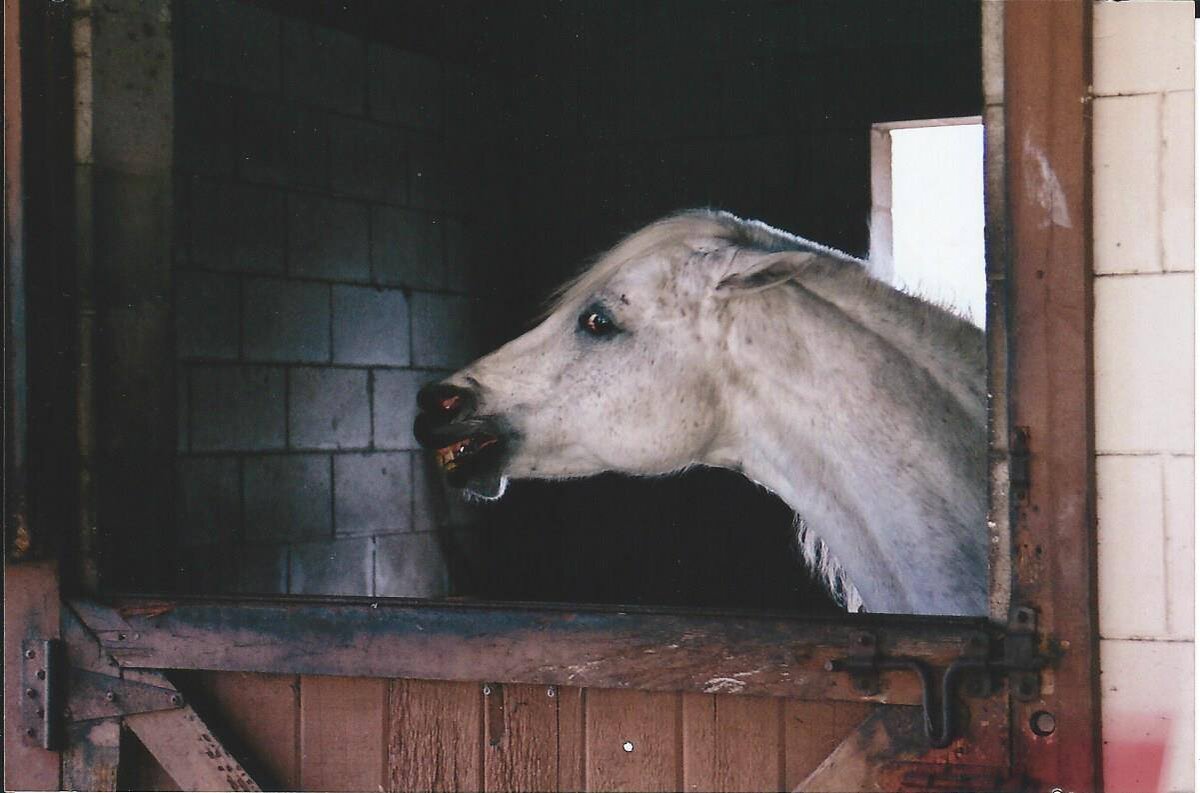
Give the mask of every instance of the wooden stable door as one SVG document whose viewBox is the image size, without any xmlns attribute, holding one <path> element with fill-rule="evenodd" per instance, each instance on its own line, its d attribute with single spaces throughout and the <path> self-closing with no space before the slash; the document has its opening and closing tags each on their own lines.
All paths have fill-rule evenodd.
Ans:
<svg viewBox="0 0 1200 793">
<path fill-rule="evenodd" d="M 247 758 L 251 773 L 265 788 L 351 791 L 372 790 L 712 790 L 745 791 L 792 790 L 871 712 L 871 704 L 810 702 L 781 698 L 523 685 L 204 672 L 191 675 L 184 686 L 209 723 L 227 727 L 226 746 Z M 148 752 L 137 752 L 127 772 L 129 789 L 173 789 L 170 779 Z"/>
</svg>

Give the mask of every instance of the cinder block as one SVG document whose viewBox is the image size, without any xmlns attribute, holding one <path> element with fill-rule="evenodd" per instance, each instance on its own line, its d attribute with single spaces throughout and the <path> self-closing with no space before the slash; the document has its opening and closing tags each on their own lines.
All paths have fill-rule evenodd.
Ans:
<svg viewBox="0 0 1200 793">
<path fill-rule="evenodd" d="M 445 287 L 453 291 L 466 292 L 472 288 L 476 277 L 476 256 L 477 246 L 475 237 L 477 226 L 450 217 L 446 222 L 446 241 Z"/>
<path fill-rule="evenodd" d="M 282 449 L 285 444 L 284 381 L 283 370 L 275 367 L 218 365 L 192 367 L 190 372 L 191 386 L 191 446 L 193 451 Z"/>
<path fill-rule="evenodd" d="M 1165 457 L 1165 500 L 1164 504 L 1166 533 L 1165 546 L 1167 566 L 1167 625 L 1170 637 L 1193 640 L 1195 633 L 1195 486 L 1194 457 Z"/>
<path fill-rule="evenodd" d="M 338 535 L 395 533 L 410 531 L 412 523 L 412 482 L 410 457 L 406 451 L 393 453 L 341 454 L 334 456 L 335 505 L 335 528 Z"/>
<path fill-rule="evenodd" d="M 1152 96 L 1098 98 L 1094 103 L 1093 144 L 1093 170 L 1094 268 L 1097 273 L 1153 272 L 1161 270 L 1159 228 L 1159 158 L 1160 145 L 1159 112 L 1160 97 Z"/>
<path fill-rule="evenodd" d="M 312 454 L 289 454 L 246 458 L 244 464 L 245 537 L 248 542 L 291 540 L 332 535 L 332 508 L 331 467 L 328 455 Z"/>
<path fill-rule="evenodd" d="M 431 209 L 439 209 L 445 207 L 446 188 L 448 181 L 448 172 L 446 160 L 445 145 L 441 139 L 413 133 L 409 137 L 409 200 L 413 206 Z"/>
<path fill-rule="evenodd" d="M 441 63 L 426 56 L 402 51 L 372 43 L 368 45 L 368 98 L 371 116 L 381 121 L 408 127 L 436 130 L 441 130 L 443 111 L 443 84 Z"/>
<path fill-rule="evenodd" d="M 290 561 L 291 566 L 290 589 L 292 594 L 368 596 L 372 593 L 374 542 L 372 538 L 350 538 L 298 544 L 292 547 Z"/>
<path fill-rule="evenodd" d="M 434 598 L 443 597 L 448 593 L 448 579 L 445 562 L 438 544 L 436 535 L 429 533 L 395 535 L 377 538 L 376 543 L 375 595 L 382 596 Z"/>
<path fill-rule="evenodd" d="M 368 375 L 365 370 L 331 369 L 303 367 L 289 371 L 289 437 L 292 447 L 329 449 L 366 448 L 370 440 L 370 414 L 367 384 Z"/>
<path fill-rule="evenodd" d="M 1099 277 L 1094 282 L 1096 447 L 1099 453 L 1165 452 L 1191 454 L 1193 450 L 1194 416 L 1194 281 L 1191 273 Z"/>
<path fill-rule="evenodd" d="M 246 280 L 243 289 L 244 355 L 251 360 L 306 362 L 328 361 L 330 356 L 330 335 L 329 286 L 325 284 L 260 278 Z"/>
<path fill-rule="evenodd" d="M 274 188 L 212 181 L 197 177 L 191 184 L 191 231 L 190 258 L 194 264 L 208 269 L 231 270 L 241 272 L 275 273 L 283 271 L 284 233 L 284 194 Z"/>
<path fill-rule="evenodd" d="M 174 278 L 174 300 L 176 355 L 181 358 L 213 358 L 236 359 L 238 355 L 238 279 L 232 276 L 190 271 L 177 271 Z"/>
<path fill-rule="evenodd" d="M 468 67 L 447 63 L 445 70 L 446 91 L 445 130 L 447 136 L 471 140 L 490 140 L 495 138 L 506 125 L 507 107 L 511 88 L 497 77 Z"/>
<path fill-rule="evenodd" d="M 376 282 L 388 285 L 401 285 L 419 289 L 444 289 L 446 275 L 443 263 L 443 220 L 441 215 L 387 207 L 373 207 L 371 245 L 372 268 Z"/>
<path fill-rule="evenodd" d="M 374 373 L 373 404 L 374 430 L 374 442 L 377 448 L 400 449 L 416 449 L 417 445 L 411 431 L 416 414 L 416 395 L 421 386 L 438 378 L 434 373 L 408 370 L 379 370 Z"/>
<path fill-rule="evenodd" d="M 248 96 L 240 104 L 237 132 L 238 173 L 245 179 L 280 184 L 324 187 L 329 185 L 328 115 L 319 111 L 302 108 L 272 97 Z"/>
<path fill-rule="evenodd" d="M 1173 90 L 1190 90 L 1194 83 L 1194 5 L 1186 2 L 1093 2 L 1093 90 L 1098 95 L 1151 93 Z"/>
<path fill-rule="evenodd" d="M 1102 754 L 1105 789 L 1115 791 L 1189 791 L 1194 789 L 1195 704 L 1194 643 L 1188 642 L 1101 640 L 1100 645 L 1101 730 L 1104 749 Z"/>
<path fill-rule="evenodd" d="M 182 36 L 184 72 L 192 77 L 249 91 L 270 92 L 280 90 L 280 43 L 279 18 L 270 11 L 232 0 L 212 0 L 208 2 L 190 3 L 183 6 Z"/>
<path fill-rule="evenodd" d="M 474 308 L 470 299 L 460 296 L 414 292 L 409 303 L 412 314 L 413 358 L 414 364 L 418 366 L 456 369 L 469 362 L 475 355 L 479 345 L 475 335 Z"/>
<path fill-rule="evenodd" d="M 1098 574 L 1100 631 L 1103 638 L 1163 637 L 1167 630 L 1167 582 L 1165 576 L 1162 463 L 1160 457 L 1100 456 L 1097 460 Z"/>
<path fill-rule="evenodd" d="M 288 197 L 289 225 L 289 270 L 295 274 L 349 281 L 368 281 L 370 268 L 368 246 L 368 217 L 366 205 L 351 201 L 308 195 L 293 195 Z"/>
<path fill-rule="evenodd" d="M 235 537 L 240 533 L 241 517 L 241 490 L 237 457 L 181 457 L 176 460 L 176 517 L 180 532 L 180 545 L 186 548 L 201 545 L 214 545 Z"/>
<path fill-rule="evenodd" d="M 249 545 L 239 546 L 235 552 L 236 580 L 233 591 L 243 594 L 287 594 L 287 586 L 289 550 L 287 545 L 275 544 L 273 545 Z"/>
<path fill-rule="evenodd" d="M 1162 215 L 1163 269 L 1170 271 L 1190 271 L 1195 269 L 1195 108 L 1193 92 L 1167 93 L 1162 99 Z"/>
<path fill-rule="evenodd" d="M 352 364 L 407 365 L 410 359 L 409 311 L 404 292 L 370 287 L 334 286 L 333 288 L 333 357 L 335 362 Z"/>
<path fill-rule="evenodd" d="M 408 158 L 404 133 L 399 130 L 364 120 L 338 117 L 332 121 L 330 147 L 331 155 L 331 185 L 337 192 L 356 197 L 403 204 L 408 198 Z"/>
<path fill-rule="evenodd" d="M 344 113 L 363 114 L 366 88 L 366 45 L 364 41 L 348 33 L 292 19 L 284 19 L 283 26 L 284 91 L 287 95 L 301 101 Z"/>
<path fill-rule="evenodd" d="M 180 80 L 177 87 L 175 111 L 175 148 L 176 166 L 180 171 L 205 174 L 211 177 L 227 177 L 233 174 L 235 164 L 234 147 L 234 93 L 227 87 L 190 80 Z"/>
</svg>

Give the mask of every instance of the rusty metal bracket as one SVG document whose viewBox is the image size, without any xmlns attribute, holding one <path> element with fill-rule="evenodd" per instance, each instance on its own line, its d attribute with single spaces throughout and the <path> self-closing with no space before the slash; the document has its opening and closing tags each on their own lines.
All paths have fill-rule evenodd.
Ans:
<svg viewBox="0 0 1200 793">
<path fill-rule="evenodd" d="M 21 731 L 25 744 L 61 752 L 66 746 L 66 724 L 178 708 L 185 706 L 184 698 L 177 689 L 127 680 L 113 675 L 70 666 L 68 644 L 59 639 L 24 641 L 22 649 Z"/>
<path fill-rule="evenodd" d="M 185 703 L 183 696 L 175 689 L 146 684 L 79 669 L 71 669 L 69 705 L 63 713 L 70 722 L 75 722 L 181 708 Z"/>
<path fill-rule="evenodd" d="M 53 751 L 60 751 L 64 744 L 64 727 L 61 717 L 63 705 L 63 668 L 65 664 L 65 644 L 59 639 L 28 640 L 22 643 L 21 664 L 21 720 L 22 740 L 25 744 Z"/>
<path fill-rule="evenodd" d="M 985 696 L 991 692 L 993 675 L 1008 674 L 1012 696 L 1021 700 L 1036 699 L 1040 692 L 1039 670 L 1050 661 L 1037 653 L 1036 613 L 1032 608 L 1020 607 L 1013 611 L 1008 630 L 999 643 L 994 642 L 984 633 L 969 635 L 962 654 L 943 670 L 939 686 L 933 667 L 920 658 L 886 656 L 881 652 L 877 637 L 869 632 L 855 632 L 851 637 L 849 655 L 827 662 L 827 671 L 849 673 L 856 690 L 866 695 L 879 694 L 882 671 L 912 671 L 921 680 L 924 730 L 932 748 L 946 748 L 956 737 L 956 696 L 960 681 L 969 676 L 974 684 L 967 693 Z"/>
</svg>

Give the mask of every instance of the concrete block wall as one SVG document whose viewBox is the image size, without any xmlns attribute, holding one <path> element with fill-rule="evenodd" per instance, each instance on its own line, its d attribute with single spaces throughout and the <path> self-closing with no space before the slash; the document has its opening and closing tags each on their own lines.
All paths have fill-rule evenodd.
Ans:
<svg viewBox="0 0 1200 793">
<path fill-rule="evenodd" d="M 446 568 L 436 534 L 444 500 L 437 478 L 424 476 L 411 432 L 416 389 L 475 357 L 480 345 L 467 320 L 473 313 L 476 240 L 508 190 L 502 167 L 475 167 L 507 144 L 493 109 L 461 94 L 470 87 L 496 91 L 489 76 L 465 65 L 398 49 L 235 0 L 190 0 L 179 4 L 176 149 L 177 217 L 173 306 L 179 386 L 176 485 L 181 585 L 207 591 L 432 596 L 447 594 Z"/>
<path fill-rule="evenodd" d="M 1100 2 L 1094 5 L 1094 112 L 1093 145 L 1094 217 L 1095 381 L 1103 752 L 1106 789 L 1123 791 L 1194 791 L 1194 469 L 1195 297 L 1194 24 L 1192 2 Z"/>
</svg>

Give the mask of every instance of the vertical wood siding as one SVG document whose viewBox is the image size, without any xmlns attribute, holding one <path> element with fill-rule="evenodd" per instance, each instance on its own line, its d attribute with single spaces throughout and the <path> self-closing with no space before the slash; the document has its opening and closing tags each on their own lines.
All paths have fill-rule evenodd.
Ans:
<svg viewBox="0 0 1200 793">
<path fill-rule="evenodd" d="M 793 789 L 868 713 L 871 705 L 721 695 L 570 688 L 530 685 L 290 676 L 234 673 L 201 673 L 186 679 L 184 689 L 234 752 L 239 751 L 267 789 L 302 790 L 421 791 L 620 790 L 756 791 Z M 122 777 L 128 789 L 167 790 L 170 782 L 148 753 L 129 753 Z"/>
</svg>

